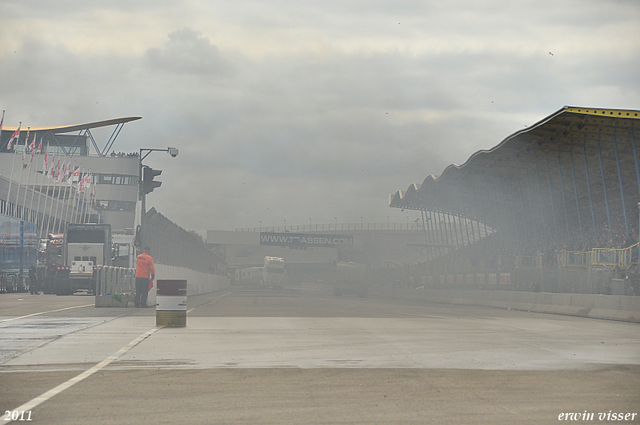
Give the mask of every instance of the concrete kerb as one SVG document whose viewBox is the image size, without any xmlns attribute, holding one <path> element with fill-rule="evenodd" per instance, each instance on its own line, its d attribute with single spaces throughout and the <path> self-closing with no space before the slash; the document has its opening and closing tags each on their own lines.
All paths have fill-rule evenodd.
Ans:
<svg viewBox="0 0 640 425">
<path fill-rule="evenodd" d="M 466 291 L 418 289 L 410 290 L 399 290 L 388 288 L 376 290 L 379 295 L 395 298 L 412 299 L 427 303 L 439 303 L 461 305 L 474 305 L 497 308 L 565 315 L 633 322 L 640 322 L 640 297 L 628 296 L 586 294 L 544 293 L 538 293 L 515 291 L 484 291 L 478 290 Z"/>
</svg>

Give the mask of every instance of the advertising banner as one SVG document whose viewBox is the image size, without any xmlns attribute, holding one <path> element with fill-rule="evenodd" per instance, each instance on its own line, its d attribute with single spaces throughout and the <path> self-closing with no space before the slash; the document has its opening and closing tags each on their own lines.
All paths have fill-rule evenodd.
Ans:
<svg viewBox="0 0 640 425">
<path fill-rule="evenodd" d="M 260 245 L 264 245 L 290 247 L 333 247 L 344 246 L 353 247 L 353 236 L 324 234 L 288 233 L 282 233 L 260 232 Z"/>
</svg>

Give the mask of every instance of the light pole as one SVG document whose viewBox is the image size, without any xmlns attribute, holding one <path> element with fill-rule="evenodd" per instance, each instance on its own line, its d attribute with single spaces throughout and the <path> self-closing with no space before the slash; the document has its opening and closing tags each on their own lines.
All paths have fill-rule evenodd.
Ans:
<svg viewBox="0 0 640 425">
<path fill-rule="evenodd" d="M 178 156 L 178 148 L 169 147 L 165 149 L 145 148 L 141 148 L 139 154 L 139 198 L 141 201 L 141 205 L 140 228 L 138 234 L 139 247 L 144 249 L 144 217 L 146 213 L 146 194 L 154 190 L 154 188 L 160 186 L 162 182 L 153 182 L 154 177 L 161 174 L 162 170 L 154 170 L 149 167 L 143 166 L 142 161 L 152 152 L 156 151 L 167 152 L 174 158 Z M 146 167 L 144 175 L 148 179 L 143 180 L 143 167 Z"/>
</svg>

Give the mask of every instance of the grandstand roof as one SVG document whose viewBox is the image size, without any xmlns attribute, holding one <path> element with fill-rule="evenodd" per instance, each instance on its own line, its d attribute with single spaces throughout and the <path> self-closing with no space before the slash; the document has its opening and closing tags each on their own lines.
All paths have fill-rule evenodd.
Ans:
<svg viewBox="0 0 640 425">
<path fill-rule="evenodd" d="M 55 134 L 60 134 L 96 128 L 104 127 L 121 124 L 141 119 L 141 117 L 125 117 L 123 118 L 118 118 L 100 121 L 81 124 L 56 126 L 36 127 L 31 127 L 29 130 L 33 132 L 48 131 Z M 3 130 L 8 131 L 13 131 L 17 130 L 18 126 L 3 126 Z M 28 128 L 22 127 L 20 132 L 26 132 Z"/>
<path fill-rule="evenodd" d="M 141 119 L 141 117 L 124 117 L 81 124 L 52 126 L 36 127 L 26 127 L 20 126 L 20 133 L 25 135 L 28 131 L 39 134 L 40 138 L 49 138 L 52 143 L 56 143 L 66 154 L 68 145 L 63 146 L 64 143 L 60 142 L 61 135 L 67 133 L 76 132 L 80 133 L 76 139 L 69 142 L 76 146 L 79 135 L 84 133 L 84 136 L 88 137 L 93 145 L 96 152 L 99 156 L 105 156 L 113 146 L 124 124 Z M 102 147 L 99 146 L 96 140 L 91 133 L 91 129 L 100 128 L 110 126 L 116 126 L 112 134 Z M 14 126 L 4 126 L 0 135 L 0 151 L 6 152 L 9 140 L 18 127 Z"/>
<path fill-rule="evenodd" d="M 430 175 L 420 184 L 411 184 L 406 191 L 399 191 L 390 197 L 390 207 L 439 212 L 468 217 L 498 229 L 503 229 L 526 240 L 536 234 L 572 241 L 578 234 L 583 239 L 588 231 L 597 237 L 618 227 L 629 237 L 631 228 L 637 225 L 637 205 L 640 200 L 640 171 L 638 160 L 640 153 L 636 140 L 640 133 L 640 111 L 574 107 L 566 106 L 531 126 L 510 135 L 492 149 L 475 152 L 463 165 L 451 164 L 438 176 Z"/>
</svg>

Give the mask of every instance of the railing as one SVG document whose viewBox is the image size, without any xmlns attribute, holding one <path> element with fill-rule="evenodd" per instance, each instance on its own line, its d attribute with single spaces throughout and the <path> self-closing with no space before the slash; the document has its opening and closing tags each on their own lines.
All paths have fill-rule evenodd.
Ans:
<svg viewBox="0 0 640 425">
<path fill-rule="evenodd" d="M 526 268 L 528 269 L 537 268 L 542 268 L 542 258 L 539 256 L 516 256 L 515 268 L 519 269 Z"/>
<path fill-rule="evenodd" d="M 631 265 L 632 258 L 637 258 L 638 248 L 638 244 L 629 247 L 624 249 L 617 249 L 595 248 L 591 251 L 591 268 L 595 267 L 610 268 L 618 267 L 619 268 L 626 268 Z"/>
<path fill-rule="evenodd" d="M 97 277 L 97 291 L 96 295 L 122 294 L 125 293 L 135 293 L 135 270 L 136 269 L 110 266 L 105 266 L 98 270 Z"/>
<path fill-rule="evenodd" d="M 634 259 L 638 258 L 639 245 L 637 244 L 630 247 L 622 249 L 598 248 L 594 248 L 590 251 L 586 252 L 565 252 L 558 254 L 558 265 L 562 268 L 578 268 L 582 269 L 603 268 L 625 268 L 629 267 Z"/>
<path fill-rule="evenodd" d="M 11 273 L 0 272 L 0 293 L 11 292 L 25 292 L 29 290 L 28 279 L 28 275 L 23 275 Z"/>
<path fill-rule="evenodd" d="M 359 223 L 329 223 L 321 224 L 299 225 L 271 226 L 267 226 L 248 228 L 237 228 L 236 231 L 241 232 L 290 232 L 294 233 L 315 232 L 340 231 L 369 230 L 403 230 L 412 231 L 419 230 L 421 231 L 425 228 L 421 222 L 395 223 L 371 223 L 361 222 Z"/>
<path fill-rule="evenodd" d="M 584 269 L 590 268 L 591 260 L 591 252 L 589 251 L 587 252 L 563 252 L 558 255 L 558 265 L 563 268 Z"/>
</svg>

